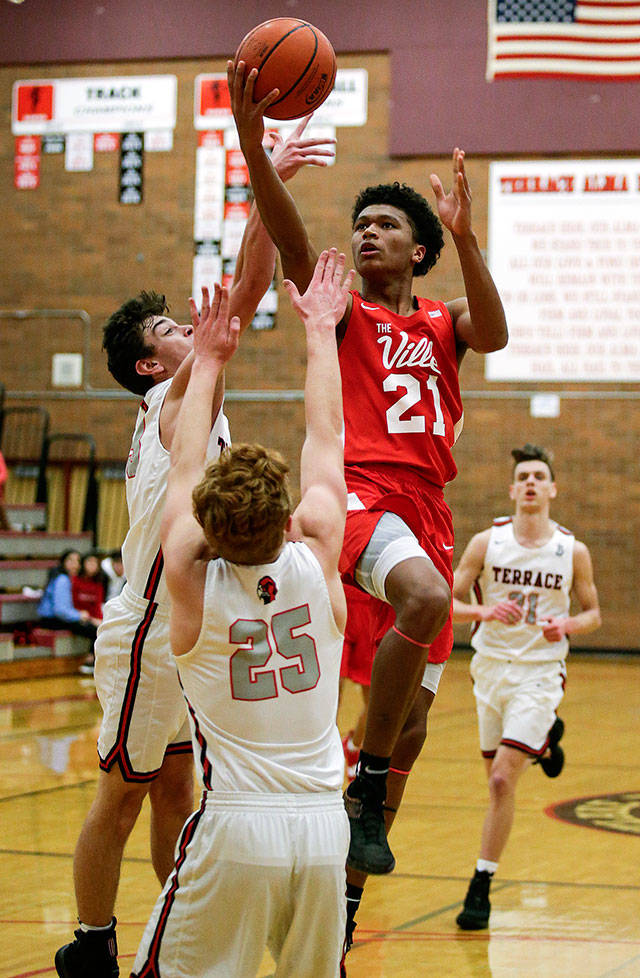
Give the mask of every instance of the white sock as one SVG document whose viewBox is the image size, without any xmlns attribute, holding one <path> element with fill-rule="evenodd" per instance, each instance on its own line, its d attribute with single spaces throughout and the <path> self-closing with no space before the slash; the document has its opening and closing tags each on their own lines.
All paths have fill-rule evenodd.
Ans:
<svg viewBox="0 0 640 978">
<path fill-rule="evenodd" d="M 83 923 L 79 921 L 80 928 L 84 933 L 106 931 L 110 930 L 112 927 L 112 921 L 106 926 L 98 926 L 88 925 Z"/>
<path fill-rule="evenodd" d="M 486 871 L 493 875 L 496 871 L 498 867 L 498 863 L 483 859 L 477 859 L 476 870 L 481 872 Z"/>
</svg>

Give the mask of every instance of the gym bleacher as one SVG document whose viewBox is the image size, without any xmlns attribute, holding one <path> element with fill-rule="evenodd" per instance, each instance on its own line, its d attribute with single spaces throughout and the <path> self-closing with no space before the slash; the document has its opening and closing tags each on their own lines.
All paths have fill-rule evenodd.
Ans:
<svg viewBox="0 0 640 978">
<path fill-rule="evenodd" d="M 5 408 L 4 389 L 0 384 L 0 447 L 9 473 L 4 492 L 4 507 L 9 529 L 0 530 L 0 679 L 74 672 L 87 651 L 87 640 L 64 630 L 39 628 L 37 606 L 52 569 L 56 567 L 63 552 L 72 548 L 83 554 L 96 549 L 98 489 L 93 438 L 88 435 L 50 433 L 49 413 L 42 407 Z"/>
</svg>

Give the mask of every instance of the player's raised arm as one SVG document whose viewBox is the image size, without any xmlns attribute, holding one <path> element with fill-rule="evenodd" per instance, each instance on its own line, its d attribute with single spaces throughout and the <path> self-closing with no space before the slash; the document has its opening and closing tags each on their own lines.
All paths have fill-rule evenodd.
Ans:
<svg viewBox="0 0 640 978">
<path fill-rule="evenodd" d="M 252 188 L 263 223 L 280 253 L 284 275 L 296 284 L 300 290 L 305 290 L 312 277 L 317 255 L 309 240 L 306 229 L 295 203 L 263 148 L 264 128 L 264 113 L 269 104 L 277 97 L 273 92 L 256 104 L 253 100 L 253 91 L 258 72 L 253 68 L 245 78 L 245 64 L 241 61 L 236 65 L 228 61 L 228 80 L 232 106 L 240 141 L 240 145 L 249 169 Z"/>
<path fill-rule="evenodd" d="M 354 274 L 351 270 L 344 278 L 345 256 L 332 249 L 320 255 L 310 284 L 304 295 L 300 295 L 294 284 L 287 279 L 285 286 L 295 309 L 305 326 L 307 349 L 307 366 L 305 388 L 306 435 L 301 458 L 301 501 L 293 516 L 293 531 L 302 535 L 316 551 L 321 563 L 336 570 L 343 537 L 346 508 L 346 489 L 344 480 L 342 431 L 343 427 L 342 397 L 335 331 L 336 324 L 343 315 Z"/>
<path fill-rule="evenodd" d="M 202 529 L 193 516 L 192 505 L 192 492 L 204 474 L 206 454 L 211 425 L 211 408 L 217 381 L 238 345 L 240 326 L 237 318 L 228 321 L 228 291 L 216 285 L 214 296 L 206 317 L 202 317 L 195 335 L 193 365 L 178 415 L 173 437 L 167 495 L 161 527 L 161 538 L 167 584 L 172 601 L 171 638 L 175 651 L 187 651 L 194 643 L 200 630 L 207 549 Z M 174 644 L 175 634 L 180 635 L 181 645 Z"/>
<path fill-rule="evenodd" d="M 478 246 L 471 219 L 471 192 L 464 166 L 464 152 L 456 147 L 453 152 L 453 179 L 451 192 L 446 193 L 438 176 L 432 172 L 430 179 L 435 196 L 439 216 L 442 223 L 451 232 L 458 254 L 465 285 L 466 296 L 446 303 L 453 319 L 457 340 L 475 351 L 485 353 L 503 348 L 507 344 L 508 334 L 506 320 L 502 303 L 495 284 Z"/>
<path fill-rule="evenodd" d="M 257 306 L 272 280 L 275 268 L 276 248 L 262 221 L 259 210 L 253 202 L 237 258 L 234 277 L 230 292 L 230 315 L 237 315 L 241 320 L 241 333 L 252 320 Z M 276 131 L 267 133 L 262 146 L 272 147 L 271 164 L 282 183 L 290 181 L 303 166 L 324 167 L 335 154 L 333 146 L 335 139 L 324 137 L 305 137 L 304 133 L 310 117 L 306 117 L 299 123 L 286 140 Z"/>
</svg>

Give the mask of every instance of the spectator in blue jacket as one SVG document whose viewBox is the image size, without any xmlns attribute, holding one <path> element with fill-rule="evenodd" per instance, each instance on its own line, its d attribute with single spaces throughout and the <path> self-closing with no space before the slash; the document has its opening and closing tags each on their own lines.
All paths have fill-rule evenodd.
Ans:
<svg viewBox="0 0 640 978">
<path fill-rule="evenodd" d="M 58 567 L 54 569 L 38 606 L 39 626 L 57 630 L 66 629 L 77 635 L 89 638 L 92 650 L 100 620 L 90 616 L 89 612 L 75 608 L 72 596 L 72 578 L 79 573 L 81 562 L 80 554 L 74 550 L 68 550 L 63 553 Z"/>
</svg>

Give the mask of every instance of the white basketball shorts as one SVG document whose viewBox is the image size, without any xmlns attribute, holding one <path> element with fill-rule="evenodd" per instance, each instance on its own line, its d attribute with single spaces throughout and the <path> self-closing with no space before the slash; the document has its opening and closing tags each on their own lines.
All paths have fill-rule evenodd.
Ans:
<svg viewBox="0 0 640 978">
<path fill-rule="evenodd" d="M 146 928 L 133 966 L 132 977 L 161 975 L 166 978 L 244 978 L 256 975 L 267 947 L 276 962 L 275 978 L 337 978 L 346 922 L 345 863 L 349 842 L 348 820 L 340 794 L 308 794 L 258 795 L 254 793 L 212 792 L 185 825 L 176 850 L 176 866 L 156 904 Z"/>
<path fill-rule="evenodd" d="M 124 591 L 105 606 L 105 617 L 99 629 L 95 647 L 95 683 L 103 714 L 98 741 L 99 766 L 108 772 L 117 763 L 125 780 L 140 782 L 153 780 L 162 764 L 166 753 L 191 753 L 191 739 L 186 702 L 179 683 L 176 665 L 170 649 L 168 610 L 131 594 L 126 587 Z"/>
<path fill-rule="evenodd" d="M 544 751 L 549 731 L 554 722 L 557 709 L 563 697 L 566 678 L 566 666 L 564 661 L 528 662 L 508 661 L 475 654 L 471 661 L 471 673 L 477 710 L 481 752 L 488 757 L 493 756 L 501 743 L 513 747 L 531 755 L 538 756 Z"/>
</svg>

